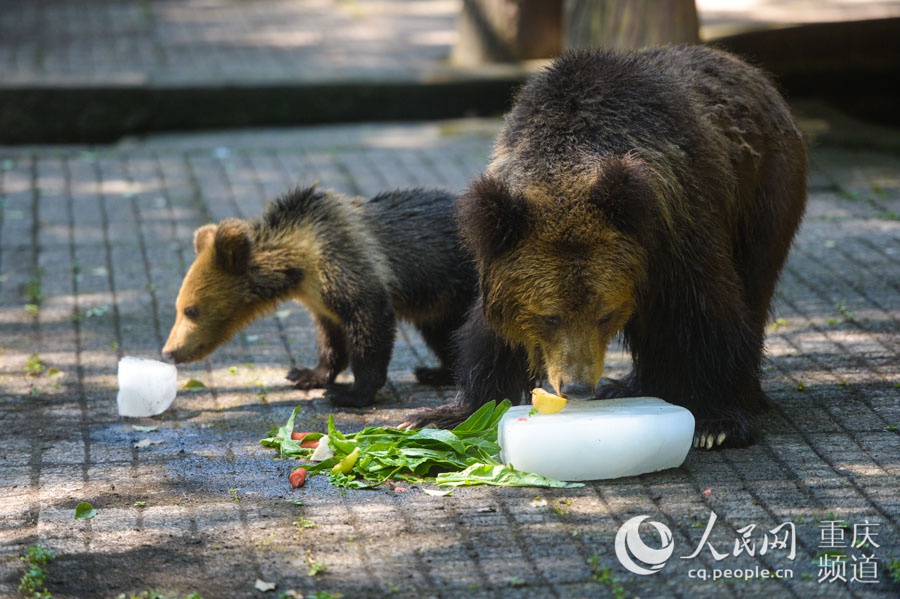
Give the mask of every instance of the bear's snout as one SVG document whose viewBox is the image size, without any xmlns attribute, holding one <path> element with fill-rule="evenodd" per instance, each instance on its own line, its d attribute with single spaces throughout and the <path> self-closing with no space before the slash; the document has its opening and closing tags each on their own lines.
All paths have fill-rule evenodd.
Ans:
<svg viewBox="0 0 900 599">
<path fill-rule="evenodd" d="M 602 377 L 607 339 L 601 334 L 586 334 L 573 327 L 563 327 L 556 343 L 548 343 L 541 347 L 547 379 L 557 394 L 567 396 L 584 396 L 592 393 Z"/>
<path fill-rule="evenodd" d="M 198 352 L 189 353 L 180 348 L 178 349 L 172 348 L 167 344 L 161 351 L 161 355 L 164 361 L 176 364 L 180 364 L 193 361 L 195 356 Z"/>
<path fill-rule="evenodd" d="M 181 361 L 177 359 L 175 352 L 164 347 L 161 351 L 161 356 L 164 361 L 177 364 Z"/>
</svg>

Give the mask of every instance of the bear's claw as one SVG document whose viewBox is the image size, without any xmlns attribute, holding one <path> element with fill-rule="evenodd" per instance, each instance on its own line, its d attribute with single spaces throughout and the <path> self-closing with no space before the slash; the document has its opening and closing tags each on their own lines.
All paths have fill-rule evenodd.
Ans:
<svg viewBox="0 0 900 599">
<path fill-rule="evenodd" d="M 720 432 L 716 437 L 712 434 L 704 435 L 695 435 L 693 441 L 693 448 L 699 448 L 712 449 L 714 446 L 717 447 L 722 445 L 727 438 L 727 434 L 724 432 Z"/>
<path fill-rule="evenodd" d="M 732 419 L 698 419 L 696 425 L 693 441 L 693 447 L 699 449 L 714 449 L 746 447 L 755 441 L 755 436 L 751 422 L 745 417 Z"/>
</svg>

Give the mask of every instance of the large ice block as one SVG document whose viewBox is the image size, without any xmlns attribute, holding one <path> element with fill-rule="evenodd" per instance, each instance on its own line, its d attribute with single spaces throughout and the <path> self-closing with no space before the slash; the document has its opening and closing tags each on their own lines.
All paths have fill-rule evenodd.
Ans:
<svg viewBox="0 0 900 599">
<path fill-rule="evenodd" d="M 536 414 L 529 416 L 531 405 L 511 407 L 499 423 L 498 437 L 502 461 L 518 469 L 566 481 L 598 480 L 630 476 L 676 467 L 682 464 L 692 444 L 695 422 L 690 411 L 657 398 L 642 397 L 604 400 L 571 400 L 562 411 L 554 414 Z"/>
</svg>

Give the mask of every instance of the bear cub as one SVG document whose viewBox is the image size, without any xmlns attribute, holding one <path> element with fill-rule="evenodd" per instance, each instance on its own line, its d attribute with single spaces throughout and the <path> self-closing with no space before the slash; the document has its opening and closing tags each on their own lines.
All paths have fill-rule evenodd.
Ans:
<svg viewBox="0 0 900 599">
<path fill-rule="evenodd" d="M 475 296 L 476 277 L 472 263 L 463 252 L 454 220 L 455 196 L 439 190 L 413 189 L 382 193 L 369 200 L 348 199 L 335 192 L 310 186 L 293 190 L 270 204 L 259 219 L 251 222 L 235 218 L 197 228 L 194 235 L 195 260 L 186 275 L 176 301 L 176 319 L 162 353 L 164 358 L 180 363 L 202 359 L 253 320 L 273 310 L 282 301 L 294 299 L 309 309 L 317 330 L 318 364 L 313 368 L 292 368 L 286 377 L 299 389 L 326 388 L 326 397 L 337 406 L 358 407 L 372 404 L 377 391 L 385 384 L 395 336 L 396 318 L 414 322 L 442 364 L 439 368 L 418 368 L 415 375 L 422 384 L 453 384 L 452 333 L 460 326 Z M 349 365 L 355 378 L 352 386 L 335 384 L 335 377 Z"/>
<path fill-rule="evenodd" d="M 561 394 L 585 387 L 597 397 L 656 396 L 691 410 L 697 421 L 694 445 L 709 448 L 748 445 L 755 437 L 752 416 L 768 406 L 759 381 L 765 333 L 773 293 L 807 201 L 805 144 L 784 100 L 762 72 L 729 54 L 699 45 L 633 51 L 567 51 L 520 91 L 496 141 L 487 170 L 459 200 L 460 231 L 477 264 L 480 294 L 459 336 L 460 358 L 457 403 L 419 415 L 413 424 L 451 425 L 488 401 L 508 398 L 518 403 L 538 379 L 544 379 Z M 601 379 L 608 341 L 620 331 L 632 356 L 632 371 L 620 381 Z"/>
</svg>

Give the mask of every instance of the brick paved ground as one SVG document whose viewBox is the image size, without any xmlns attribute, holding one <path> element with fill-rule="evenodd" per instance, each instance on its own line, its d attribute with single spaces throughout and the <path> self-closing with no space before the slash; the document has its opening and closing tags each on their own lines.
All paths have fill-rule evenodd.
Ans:
<svg viewBox="0 0 900 599">
<path fill-rule="evenodd" d="M 397 126 L 367 126 L 163 137 L 103 148 L 68 147 L 1 150 L 0 298 L 0 428 L 0 596 L 12 596 L 24 570 L 17 557 L 31 544 L 46 544 L 58 554 L 49 567 L 48 587 L 55 597 L 109 597 L 153 588 L 212 597 L 256 597 L 255 580 L 276 582 L 280 590 L 341 592 L 347 597 L 581 597 L 609 595 L 617 584 L 639 596 L 897 596 L 888 581 L 887 562 L 899 558 L 900 384 L 897 355 L 900 344 L 900 158 L 894 153 L 819 147 L 812 154 L 811 206 L 779 293 L 764 386 L 775 402 L 762 443 L 749 449 L 690 454 L 683 469 L 567 490 L 471 488 L 432 498 L 418 489 L 339 493 L 315 477 L 300 491 L 290 491 L 286 477 L 292 467 L 256 443 L 300 403 L 302 428 L 321 429 L 331 409 L 316 393 L 295 392 L 282 379 L 288 366 L 314 360 L 313 335 L 307 314 L 297 306 L 256 323 L 206 361 L 180 370 L 180 383 L 199 378 L 208 389 L 181 393 L 171 411 L 138 424 L 160 424 L 158 432 L 139 433 L 115 412 L 116 364 L 121 355 L 156 356 L 173 318 L 172 304 L 191 254 L 191 233 L 198 224 L 233 215 L 255 216 L 265 202 L 297 182 L 317 180 L 345 192 L 367 194 L 392 186 L 437 185 L 459 190 L 483 166 L 497 122 L 480 120 Z M 387 387 L 376 409 L 336 411 L 339 427 L 397 423 L 417 407 L 438 404 L 453 392 L 416 385 L 411 370 L 432 360 L 415 334 L 404 329 L 398 341 Z M 692 560 L 672 559 L 661 574 L 643 578 L 625 571 L 612 552 L 617 528 L 630 517 L 645 514 L 671 528 L 678 557 L 693 553 L 713 512 L 718 518 L 709 541 L 725 558 L 718 562 L 708 547 Z M 848 581 L 818 582 L 824 521 L 846 520 L 845 542 L 870 522 L 878 547 L 838 548 Z M 695 568 L 792 569 L 792 580 L 700 581 L 690 578 Z M 779 548 L 761 552 L 766 533 L 786 521 L 796 529 L 796 558 Z M 851 581 L 854 566 L 864 580 L 866 555 L 878 558 L 877 585 Z M 72 519 L 77 502 L 90 501 L 99 513 L 90 522 Z M 755 556 L 731 554 L 742 529 L 755 544 Z M 612 368 L 622 370 L 627 360 L 616 350 Z M 310 562 L 326 569 L 309 577 Z"/>
</svg>

